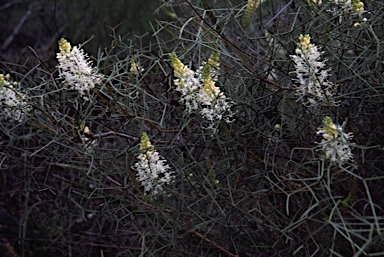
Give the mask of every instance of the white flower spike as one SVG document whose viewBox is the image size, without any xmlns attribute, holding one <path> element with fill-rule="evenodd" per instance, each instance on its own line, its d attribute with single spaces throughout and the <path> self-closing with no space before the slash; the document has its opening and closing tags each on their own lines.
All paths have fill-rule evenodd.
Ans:
<svg viewBox="0 0 384 257">
<path fill-rule="evenodd" d="M 228 101 L 227 100 L 225 95 L 215 84 L 218 78 L 219 62 L 219 53 L 216 49 L 212 54 L 208 61 L 203 63 L 201 67 L 195 72 L 190 69 L 181 62 L 175 53 L 170 54 L 173 69 L 175 78 L 174 82 L 177 87 L 176 90 L 182 94 L 180 101 L 186 105 L 186 112 L 189 113 L 198 110 L 202 116 L 210 124 L 206 127 L 214 132 L 215 132 L 219 121 L 223 120 L 227 123 L 232 122 L 233 113 L 231 112 L 232 102 Z"/>
<path fill-rule="evenodd" d="M 18 83 L 10 81 L 10 75 L 8 74 L 4 76 L 4 74 L 0 74 L 0 107 L 5 107 L 0 109 L 0 110 L 5 117 L 20 122 L 22 122 L 25 116 L 25 114 L 31 110 L 31 107 L 26 100 L 27 96 L 22 93 L 17 91 L 17 87 Z"/>
<path fill-rule="evenodd" d="M 292 72 L 297 76 L 296 80 L 298 88 L 297 94 L 305 106 L 315 106 L 320 104 L 334 106 L 338 103 L 334 100 L 333 95 L 336 90 L 337 86 L 328 80 L 330 68 L 325 69 L 327 59 L 321 60 L 321 56 L 324 52 L 320 52 L 317 46 L 310 43 L 310 35 L 300 35 L 300 41 L 295 51 L 296 55 L 290 55 L 291 59 L 294 61 L 296 70 Z"/>
<path fill-rule="evenodd" d="M 144 189 L 144 194 L 153 197 L 160 194 L 164 192 L 165 187 L 173 183 L 175 177 L 173 173 L 169 171 L 170 167 L 154 148 L 151 144 L 147 135 L 144 131 L 142 134 L 140 148 L 141 153 L 138 157 L 139 161 L 131 167 L 137 171 L 136 177 L 140 184 Z"/>
<path fill-rule="evenodd" d="M 349 142 L 353 137 L 353 133 L 345 133 L 342 126 L 335 125 L 330 117 L 326 116 L 323 120 L 323 127 L 318 128 L 317 134 L 323 136 L 323 138 L 319 145 L 324 153 L 325 158 L 329 160 L 333 164 L 337 164 L 342 165 L 349 161 L 353 161 L 354 155 L 352 154 L 350 146 L 353 145 Z"/>
<path fill-rule="evenodd" d="M 70 89 L 78 91 L 84 100 L 89 100 L 89 90 L 93 89 L 97 85 L 101 83 L 103 76 L 96 71 L 96 69 L 91 66 L 91 63 L 88 57 L 80 47 L 71 47 L 70 43 L 66 40 L 62 38 L 59 42 L 59 47 L 60 51 L 57 55 L 57 59 L 59 63 L 58 67 L 59 71 L 59 77 L 63 79 L 65 83 Z"/>
</svg>

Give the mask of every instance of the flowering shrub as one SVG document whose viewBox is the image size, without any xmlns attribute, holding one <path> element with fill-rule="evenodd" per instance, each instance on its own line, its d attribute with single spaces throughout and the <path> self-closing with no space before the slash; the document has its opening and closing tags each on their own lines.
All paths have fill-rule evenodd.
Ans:
<svg viewBox="0 0 384 257">
<path fill-rule="evenodd" d="M 1 240 L 12 245 L 20 256 L 62 256 L 301 256 L 383 256 L 384 212 L 382 208 L 384 113 L 383 65 L 384 5 L 379 1 L 314 1 L 219 0 L 160 1 L 157 14 L 164 15 L 146 36 L 121 35 L 112 26 L 110 46 L 88 41 L 94 65 L 81 45 L 73 47 L 67 40 L 61 38 L 56 60 L 52 49 L 43 56 L 51 56 L 53 60 L 13 65 L 1 62 L 4 75 L 0 75 L 1 118 L 0 205 L 21 218 L 12 224 L 12 236 L 3 235 Z M 35 49 L 34 56 L 40 57 L 41 49 Z M 0 251 L 12 251 L 0 244 Z M 76 42 L 84 42 L 66 32 Z"/>
</svg>

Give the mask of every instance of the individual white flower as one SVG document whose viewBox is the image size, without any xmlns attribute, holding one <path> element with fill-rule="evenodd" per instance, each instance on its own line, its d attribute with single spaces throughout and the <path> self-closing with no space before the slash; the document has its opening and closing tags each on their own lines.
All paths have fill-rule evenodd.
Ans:
<svg viewBox="0 0 384 257">
<path fill-rule="evenodd" d="M 60 52 L 57 55 L 57 59 L 59 63 L 58 67 L 59 71 L 59 77 L 64 79 L 65 83 L 69 88 L 73 90 L 77 90 L 84 99 L 85 100 L 89 100 L 89 90 L 93 89 L 97 85 L 101 83 L 103 76 L 96 71 L 96 69 L 91 66 L 91 63 L 88 57 L 80 47 L 71 47 L 70 43 L 66 40 L 62 38 L 59 42 L 59 48 Z"/>
<path fill-rule="evenodd" d="M 323 136 L 323 138 L 319 145 L 324 153 L 325 158 L 329 160 L 332 163 L 341 165 L 349 161 L 353 161 L 354 157 L 351 151 L 351 143 L 349 142 L 353 137 L 353 133 L 345 133 L 342 126 L 335 125 L 330 117 L 326 116 L 323 120 L 323 127 L 318 128 L 317 134 Z"/>
<path fill-rule="evenodd" d="M 0 107 L 3 107 L 1 111 L 5 117 L 20 122 L 24 119 L 26 113 L 30 111 L 31 107 L 29 103 L 25 100 L 27 97 L 26 95 L 18 91 L 16 87 L 17 87 L 18 83 L 10 81 L 10 75 L 8 74 L 4 76 L 4 74 L 0 74 Z"/>
<path fill-rule="evenodd" d="M 300 41 L 295 51 L 296 55 L 290 55 L 295 64 L 295 71 L 293 71 L 297 78 L 296 80 L 298 87 L 297 96 L 298 94 L 300 100 L 307 106 L 314 106 L 319 104 L 330 105 L 337 105 L 337 102 L 333 98 L 334 91 L 336 90 L 337 86 L 330 81 L 328 79 L 331 68 L 325 69 L 325 63 L 328 59 L 321 60 L 321 56 L 324 52 L 320 52 L 317 46 L 310 43 L 310 35 L 300 35 Z"/>
<path fill-rule="evenodd" d="M 174 175 L 170 170 L 169 172 L 170 167 L 154 148 L 151 144 L 147 135 L 144 131 L 142 134 L 140 148 L 141 153 L 138 157 L 139 161 L 131 167 L 137 171 L 136 177 L 140 184 L 144 189 L 144 194 L 148 195 L 153 197 L 164 192 L 165 186 L 172 184 L 174 180 Z"/>
</svg>

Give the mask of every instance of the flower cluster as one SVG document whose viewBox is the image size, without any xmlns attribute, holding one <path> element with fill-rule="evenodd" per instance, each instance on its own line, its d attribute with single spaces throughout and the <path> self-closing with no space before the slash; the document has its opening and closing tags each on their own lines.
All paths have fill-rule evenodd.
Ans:
<svg viewBox="0 0 384 257">
<path fill-rule="evenodd" d="M 353 12 L 355 12 L 360 15 L 364 12 L 364 3 L 359 0 L 354 0 L 350 1 L 352 2 L 352 8 L 351 8 Z"/>
<path fill-rule="evenodd" d="M 353 155 L 351 151 L 349 140 L 353 138 L 353 133 L 345 133 L 342 126 L 335 125 L 330 117 L 326 116 L 323 120 L 323 127 L 318 128 L 317 134 L 323 136 L 322 140 L 319 144 L 323 151 L 326 159 L 328 159 L 331 163 L 338 164 L 342 165 L 348 161 L 353 160 Z"/>
<path fill-rule="evenodd" d="M 345 12 L 351 12 L 360 15 L 364 12 L 364 3 L 359 0 L 334 0 L 334 3 L 340 6 L 344 9 Z"/>
<path fill-rule="evenodd" d="M 89 90 L 95 87 L 95 85 L 100 84 L 103 76 L 96 71 L 91 65 L 90 61 L 88 57 L 81 48 L 76 46 L 72 48 L 69 42 L 62 38 L 59 42 L 59 48 L 60 52 L 57 55 L 57 59 L 59 63 L 58 67 L 59 71 L 59 77 L 64 79 L 66 85 L 71 89 L 79 91 L 84 100 L 89 100 Z"/>
<path fill-rule="evenodd" d="M 138 157 L 139 161 L 131 167 L 137 171 L 137 179 L 144 188 L 144 195 L 155 196 L 163 192 L 166 185 L 170 185 L 174 180 L 174 174 L 169 171 L 170 167 L 160 156 L 158 152 L 154 150 L 154 147 L 152 146 L 146 133 L 144 131 L 141 138 L 140 149 L 141 153 Z"/>
<path fill-rule="evenodd" d="M 198 93 L 201 88 L 200 80 L 195 77 L 195 72 L 190 69 L 186 66 L 180 61 L 175 53 L 170 53 L 171 60 L 171 64 L 174 69 L 174 75 L 176 78 L 174 82 L 176 86 L 176 91 L 181 93 L 180 103 L 181 101 L 186 107 L 186 111 L 189 113 L 199 108 L 199 102 Z"/>
<path fill-rule="evenodd" d="M 6 118 L 9 118 L 19 122 L 23 120 L 25 113 L 29 112 L 31 108 L 26 100 L 26 95 L 22 93 L 17 91 L 17 87 L 18 83 L 10 81 L 10 75 L 8 74 L 4 76 L 4 74 L 0 74 L 0 107 L 4 107 L 2 111 Z"/>
<path fill-rule="evenodd" d="M 335 15 L 339 15 L 339 22 L 341 23 L 343 18 L 343 14 L 357 14 L 360 18 L 364 12 L 364 3 L 359 0 L 333 0 L 334 5 L 336 6 L 327 11 L 329 11 Z M 354 27 L 356 27 L 360 25 L 359 23 L 354 23 Z M 367 19 L 363 17 L 363 22 L 367 21 Z"/>
<path fill-rule="evenodd" d="M 227 123 L 231 122 L 232 114 L 231 109 L 232 103 L 227 101 L 225 96 L 215 84 L 218 78 L 219 58 L 219 53 L 216 51 L 212 53 L 212 54 L 207 63 L 204 62 L 202 67 L 200 68 L 201 72 L 197 73 L 199 77 L 201 73 L 201 78 L 199 79 L 203 82 L 203 87 L 200 91 L 200 99 L 203 106 L 200 112 L 207 120 L 211 121 L 224 119 Z M 211 123 L 210 128 L 213 128 L 213 123 Z"/>
<path fill-rule="evenodd" d="M 203 63 L 201 67 L 195 72 L 190 69 L 181 62 L 175 53 L 170 54 L 172 65 L 174 69 L 174 76 L 177 78 L 173 81 L 177 87 L 176 90 L 181 93 L 181 97 L 180 101 L 186 105 L 186 111 L 190 113 L 195 110 L 199 110 L 200 114 L 209 122 L 208 129 L 215 131 L 216 121 L 220 121 L 223 120 L 229 124 L 232 120 L 233 114 L 231 110 L 232 102 L 228 101 L 227 100 L 225 95 L 215 84 L 218 78 L 219 59 L 219 55 L 218 51 L 214 51 L 208 61 Z"/>
<path fill-rule="evenodd" d="M 290 55 L 295 64 L 295 70 L 293 73 L 296 75 L 298 84 L 298 91 L 299 99 L 302 100 L 305 105 L 310 106 L 318 105 L 319 103 L 327 105 L 335 105 L 338 103 L 333 98 L 333 93 L 337 87 L 337 86 L 327 79 L 330 75 L 327 73 L 332 69 L 324 69 L 326 60 L 321 60 L 321 56 L 324 52 L 320 52 L 317 46 L 310 43 L 310 35 L 300 35 L 298 46 L 295 51 L 296 55 Z"/>
</svg>

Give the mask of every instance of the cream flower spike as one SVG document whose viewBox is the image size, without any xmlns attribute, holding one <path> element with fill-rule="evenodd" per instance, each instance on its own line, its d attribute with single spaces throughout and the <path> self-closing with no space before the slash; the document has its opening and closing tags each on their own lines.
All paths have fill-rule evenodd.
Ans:
<svg viewBox="0 0 384 257">
<path fill-rule="evenodd" d="M 149 196 L 154 197 L 164 192 L 166 186 L 172 184 L 175 178 L 174 174 L 170 171 L 170 167 L 154 148 L 150 142 L 149 138 L 145 132 L 143 132 L 141 137 L 140 148 L 141 153 L 138 157 L 139 160 L 132 168 L 137 171 L 136 177 L 140 184 L 144 190 L 144 194 Z"/>
<path fill-rule="evenodd" d="M 17 90 L 18 83 L 11 80 L 9 74 L 3 75 L 5 74 L 0 74 L 0 107 L 5 106 L 2 110 L 0 109 L 1 114 L 10 119 L 20 122 L 24 120 L 25 116 L 31 109 L 31 105 L 26 101 L 27 95 L 22 93 Z"/>
<path fill-rule="evenodd" d="M 326 116 L 323 120 L 323 127 L 318 128 L 317 134 L 323 136 L 323 140 L 319 143 L 319 147 L 321 148 L 324 153 L 325 158 L 332 163 L 341 165 L 349 161 L 353 161 L 354 156 L 351 151 L 351 145 L 353 145 L 349 142 L 353 137 L 353 133 L 345 133 L 343 127 L 338 125 L 335 125 L 330 117 Z"/>
<path fill-rule="evenodd" d="M 311 43 L 311 37 L 308 35 L 300 35 L 298 46 L 295 51 L 296 55 L 290 55 L 295 64 L 295 69 L 292 73 L 296 75 L 297 94 L 304 105 L 309 106 L 323 105 L 334 106 L 338 104 L 334 99 L 334 94 L 337 88 L 337 85 L 328 80 L 330 75 L 329 72 L 331 68 L 325 69 L 327 59 L 322 60 L 321 55 L 325 52 L 320 52 L 317 46 Z"/>
<path fill-rule="evenodd" d="M 95 87 L 95 85 L 101 84 L 103 76 L 96 71 L 96 69 L 91 66 L 91 63 L 88 57 L 81 48 L 76 46 L 72 48 L 70 44 L 67 40 L 62 38 L 59 42 L 59 48 L 60 52 L 57 55 L 57 59 L 59 63 L 57 67 L 59 71 L 59 77 L 64 80 L 65 85 L 69 87 L 69 89 L 76 90 L 80 93 L 84 100 L 89 100 L 89 91 Z"/>
<path fill-rule="evenodd" d="M 219 54 L 218 50 L 214 50 L 207 62 L 203 62 L 201 67 L 196 72 L 190 69 L 181 62 L 175 53 L 171 53 L 170 55 L 172 67 L 174 68 L 174 76 L 177 78 L 173 81 L 177 87 L 176 90 L 182 94 L 180 101 L 186 105 L 186 112 L 190 113 L 193 111 L 198 110 L 202 116 L 209 124 L 206 128 L 215 131 L 218 124 L 222 119 L 227 123 L 233 122 L 232 121 L 233 114 L 231 110 L 232 102 L 227 101 L 226 97 L 224 94 L 215 84 L 218 79 L 219 64 Z"/>
</svg>

